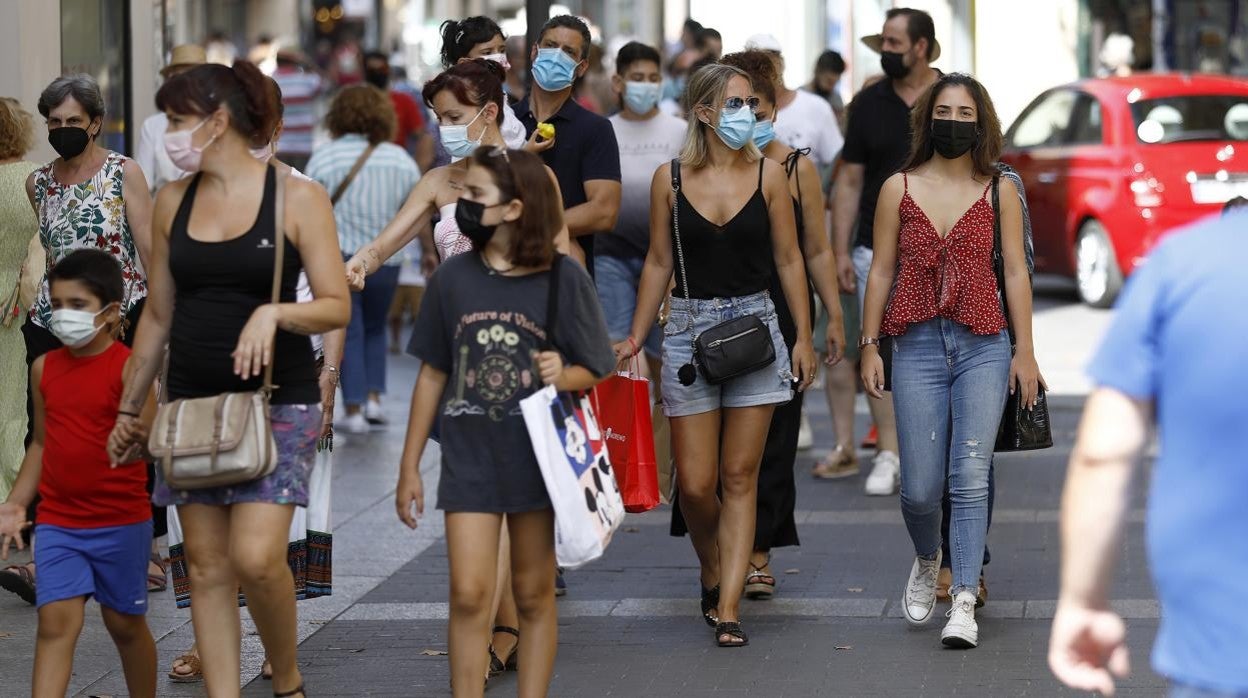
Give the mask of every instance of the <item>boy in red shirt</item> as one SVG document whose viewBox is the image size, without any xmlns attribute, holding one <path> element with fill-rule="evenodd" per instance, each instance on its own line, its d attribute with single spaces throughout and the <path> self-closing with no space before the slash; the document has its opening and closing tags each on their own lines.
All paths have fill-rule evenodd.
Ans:
<svg viewBox="0 0 1248 698">
<path fill-rule="evenodd" d="M 106 442 L 118 418 L 123 366 L 131 350 L 112 338 L 121 320 L 120 310 L 124 286 L 120 267 L 110 255 L 91 248 L 71 253 L 48 272 L 52 309 L 50 330 L 65 345 L 36 359 L 30 370 L 34 410 L 32 439 L 11 494 L 0 507 L 0 558 L 6 559 L 11 541 L 22 547 L 21 532 L 32 524 L 26 520 L 27 507 L 37 492 L 41 498 L 36 518 L 34 557 L 39 576 L 36 591 L 38 626 L 32 696 L 64 696 L 69 685 L 76 642 L 82 627 L 85 603 L 93 595 L 101 606 L 104 623 L 119 650 L 130 696 L 155 696 L 156 649 L 144 616 L 147 609 L 147 568 L 152 530 L 145 466 L 136 448 L 120 465 L 111 466 Z M 154 416 L 155 406 L 150 396 L 142 415 L 131 415 L 145 431 Z"/>
</svg>

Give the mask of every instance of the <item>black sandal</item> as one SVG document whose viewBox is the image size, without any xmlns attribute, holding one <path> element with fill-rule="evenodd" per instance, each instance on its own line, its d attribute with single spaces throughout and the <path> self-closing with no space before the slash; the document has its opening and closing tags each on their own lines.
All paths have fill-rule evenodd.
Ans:
<svg viewBox="0 0 1248 698">
<path fill-rule="evenodd" d="M 718 620 L 717 613 L 717 609 L 720 597 L 720 586 L 717 585 L 711 589 L 701 588 L 701 611 L 704 622 L 710 627 L 715 627 Z"/>
<path fill-rule="evenodd" d="M 517 643 L 511 650 L 505 661 L 499 658 L 495 652 L 492 643 L 489 649 L 490 661 L 488 674 L 488 678 L 493 678 L 507 671 L 516 671 L 518 667 L 517 657 L 518 651 L 519 631 L 515 628 L 500 625 L 494 627 L 492 631 L 494 634 L 501 633 L 511 634 L 517 638 Z"/>
<path fill-rule="evenodd" d="M 720 622 L 715 626 L 716 637 L 716 641 L 719 647 L 743 647 L 749 644 L 748 637 L 741 627 L 740 622 Z M 725 641 L 724 636 L 728 636 L 732 639 Z"/>
<path fill-rule="evenodd" d="M 287 692 L 283 692 L 279 693 L 275 691 L 274 694 L 274 698 L 290 698 L 297 695 L 303 695 L 303 698 L 307 698 L 306 692 L 304 690 L 304 685 L 302 684 L 297 688 Z"/>
</svg>

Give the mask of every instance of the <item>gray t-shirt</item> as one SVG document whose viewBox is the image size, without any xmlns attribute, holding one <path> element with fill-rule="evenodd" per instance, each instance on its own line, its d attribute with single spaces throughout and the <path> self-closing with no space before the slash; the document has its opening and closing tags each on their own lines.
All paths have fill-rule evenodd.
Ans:
<svg viewBox="0 0 1248 698">
<path fill-rule="evenodd" d="M 449 511 L 494 512 L 525 512 L 551 506 L 518 403 L 543 387 L 532 356 L 545 345 L 550 273 L 542 272 L 520 277 L 492 274 L 476 252 L 459 255 L 443 263 L 429 281 L 408 349 L 409 353 L 449 376 L 437 416 L 443 457 L 437 508 Z M 616 363 L 594 286 L 582 266 L 566 258 L 558 263 L 561 276 L 554 343 L 568 365 L 580 365 L 599 377 L 609 375 Z"/>
<path fill-rule="evenodd" d="M 614 129 L 620 153 L 621 181 L 621 205 L 613 233 L 597 235 L 596 254 L 622 258 L 644 257 L 648 251 L 650 231 L 650 187 L 656 169 L 679 155 L 687 130 L 687 123 L 681 119 L 661 112 L 647 121 L 629 121 L 618 113 L 609 119 Z"/>
</svg>

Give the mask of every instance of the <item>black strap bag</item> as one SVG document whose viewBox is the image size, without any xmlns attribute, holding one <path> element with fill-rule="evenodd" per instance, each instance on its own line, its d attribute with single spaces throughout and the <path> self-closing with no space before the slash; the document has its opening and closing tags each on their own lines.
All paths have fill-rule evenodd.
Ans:
<svg viewBox="0 0 1248 698">
<path fill-rule="evenodd" d="M 692 334 L 692 356 L 697 369 L 690 363 L 678 369 L 678 379 L 682 385 L 689 386 L 696 381 L 698 369 L 709 384 L 717 385 L 766 367 L 776 361 L 775 350 L 770 331 L 764 322 L 755 315 L 749 314 L 720 323 L 699 334 Z M 671 162 L 673 198 L 672 225 L 685 300 L 691 301 L 683 251 L 679 230 L 680 162 L 674 158 Z M 688 318 L 686 330 L 693 330 L 695 315 L 691 308 Z"/>
<path fill-rule="evenodd" d="M 1038 387 L 1035 407 L 1029 409 L 1021 402 L 1021 391 L 1017 390 L 1008 396 L 994 450 L 1000 452 L 1038 450 L 1053 447 L 1053 441 L 1047 401 L 1042 387 Z M 999 192 L 1000 176 L 994 176 L 992 187 L 992 204 L 994 215 L 994 238 L 993 263 L 1002 309 L 1007 323 L 1012 354 L 1015 346 L 1015 334 L 1011 323 L 1005 284 L 1004 263 L 1002 249 Z"/>
</svg>

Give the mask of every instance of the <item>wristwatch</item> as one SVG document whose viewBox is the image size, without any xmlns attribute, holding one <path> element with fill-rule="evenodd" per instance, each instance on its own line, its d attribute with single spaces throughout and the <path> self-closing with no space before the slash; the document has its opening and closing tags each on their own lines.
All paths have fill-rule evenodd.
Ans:
<svg viewBox="0 0 1248 698">
<path fill-rule="evenodd" d="M 881 344 L 879 339 L 874 337 L 861 337 L 858 344 L 858 348 L 862 349 L 869 345 L 874 345 L 878 348 Z"/>
</svg>

